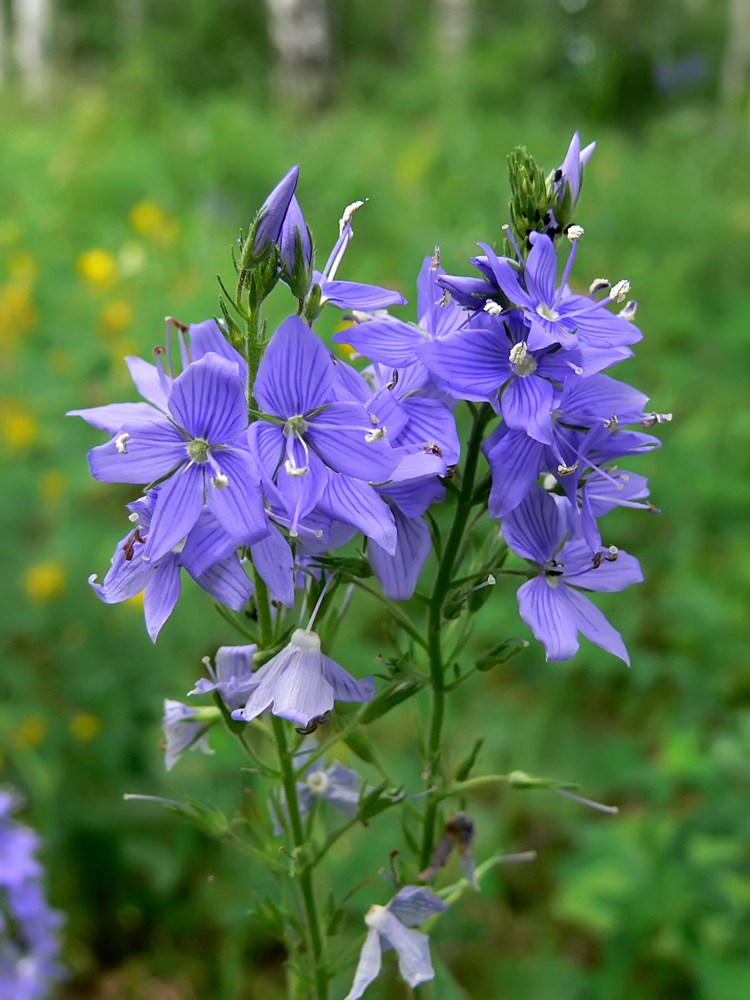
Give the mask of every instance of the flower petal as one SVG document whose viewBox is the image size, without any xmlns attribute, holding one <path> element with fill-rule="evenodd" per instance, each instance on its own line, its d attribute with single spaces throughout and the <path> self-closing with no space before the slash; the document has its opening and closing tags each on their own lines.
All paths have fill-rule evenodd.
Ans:
<svg viewBox="0 0 750 1000">
<path fill-rule="evenodd" d="M 536 292 L 538 299 L 549 306 L 554 302 L 556 290 L 557 259 L 553 241 L 550 237 L 542 233 L 532 232 L 529 236 L 532 247 L 527 259 L 525 267 L 526 282 L 530 292 Z"/>
<path fill-rule="evenodd" d="M 324 299 L 341 308 L 347 308 L 365 311 L 380 309 L 395 305 L 406 305 L 408 300 L 398 292 L 370 284 L 341 280 L 324 281 L 322 285 L 322 291 Z"/>
<path fill-rule="evenodd" d="M 487 511 L 491 517 L 504 517 L 522 502 L 538 478 L 541 469 L 543 457 L 543 445 L 522 431 L 513 431 L 501 424 L 502 433 L 497 434 L 487 456 L 492 473 L 492 484 Z"/>
<path fill-rule="evenodd" d="M 423 517 L 407 518 L 396 508 L 393 513 L 397 530 L 397 542 L 395 551 L 392 555 L 372 540 L 368 546 L 369 561 L 386 596 L 394 600 L 408 600 L 414 593 L 421 570 L 432 548 L 432 539 L 430 530 Z"/>
<path fill-rule="evenodd" d="M 313 719 L 321 716 L 332 709 L 334 704 L 334 689 L 324 673 L 319 652 L 309 653 L 297 650 L 294 657 L 277 679 L 273 691 L 273 714 L 285 718 L 302 726 L 307 726 Z"/>
<path fill-rule="evenodd" d="M 176 469 L 188 459 L 186 438 L 164 417 L 149 422 L 124 424 L 120 429 L 120 433 L 110 441 L 91 450 L 88 455 L 88 459 L 92 476 L 100 481 L 109 482 L 142 484 L 156 481 Z"/>
<path fill-rule="evenodd" d="M 197 361 L 210 352 L 214 353 L 239 366 L 243 386 L 247 381 L 247 363 L 240 353 L 229 342 L 214 318 L 189 325 L 190 350 L 193 361 Z"/>
<path fill-rule="evenodd" d="M 214 452 L 214 459 L 228 482 L 226 486 L 220 487 L 214 484 L 214 476 L 206 485 L 208 507 L 227 533 L 240 544 L 252 544 L 267 536 L 269 529 L 268 521 L 265 511 L 259 471 L 250 452 L 241 448 L 232 448 Z"/>
<path fill-rule="evenodd" d="M 144 608 L 147 630 L 153 642 L 155 642 L 162 627 L 174 609 L 180 594 L 180 571 L 178 558 L 170 553 L 158 562 L 152 574 L 146 587 L 144 598 Z"/>
<path fill-rule="evenodd" d="M 126 423 L 151 422 L 159 415 L 150 404 L 136 402 L 138 403 L 118 403 L 83 409 L 67 411 L 66 416 L 79 416 L 92 426 L 106 431 L 112 434 L 117 434 Z"/>
<path fill-rule="evenodd" d="M 565 519 L 553 496 L 539 485 L 535 483 L 524 500 L 502 519 L 501 526 L 504 537 L 515 553 L 525 558 L 534 560 L 542 565 L 555 556 L 562 543 L 566 530 Z"/>
<path fill-rule="evenodd" d="M 434 978 L 434 970 L 432 966 L 429 949 L 429 936 L 423 932 L 405 927 L 389 910 L 383 909 L 383 913 L 378 913 L 377 927 L 380 933 L 395 949 L 398 955 L 400 975 L 413 988 L 421 983 Z"/>
<path fill-rule="evenodd" d="M 329 657 L 322 655 L 322 675 L 332 688 L 335 700 L 350 702 L 370 702 L 375 695 L 375 685 L 371 676 L 359 680 L 354 678 L 342 667 Z"/>
<path fill-rule="evenodd" d="M 552 443 L 552 426 L 551 413 L 554 397 L 554 389 L 549 381 L 532 374 L 525 377 L 514 378 L 505 388 L 501 398 L 501 407 L 504 420 L 511 429 L 524 431 L 536 440 L 548 444 Z"/>
<path fill-rule="evenodd" d="M 192 463 L 184 467 L 176 473 L 159 488 L 143 556 L 155 563 L 187 536 L 197 522 L 203 508 L 203 474 L 201 469 Z"/>
<path fill-rule="evenodd" d="M 548 584 L 546 578 L 540 575 L 519 587 L 518 596 L 520 616 L 531 629 L 536 639 L 544 645 L 548 662 L 570 659 L 578 651 L 579 645 L 577 636 L 578 626 L 571 616 L 572 609 L 563 597 L 567 589 L 563 583 L 554 588 Z"/>
<path fill-rule="evenodd" d="M 376 979 L 380 971 L 382 963 L 382 953 L 379 933 L 375 928 L 371 928 L 362 947 L 352 987 L 344 1000 L 360 1000 L 368 986 Z"/>
<path fill-rule="evenodd" d="M 266 349 L 259 367 L 253 390 L 256 399 L 266 412 L 285 419 L 306 414 L 327 402 L 334 381 L 335 375 L 330 353 L 320 338 L 298 316 L 289 316 L 277 329 Z"/>
<path fill-rule="evenodd" d="M 294 591 L 294 559 L 290 546 L 283 535 L 275 525 L 271 525 L 268 536 L 251 546 L 251 555 L 254 566 L 275 598 L 288 607 L 294 607 L 295 600 Z"/>
<path fill-rule="evenodd" d="M 380 497 L 374 488 L 360 480 L 329 472 L 326 485 L 318 504 L 318 509 L 333 520 L 342 521 L 357 528 L 388 552 L 394 553 L 397 542 L 397 534 L 393 515 L 385 501 Z"/>
<path fill-rule="evenodd" d="M 326 406 L 323 410 L 309 418 L 305 438 L 318 453 L 329 468 L 352 477 L 373 482 L 382 482 L 387 480 L 398 464 L 398 459 L 384 438 L 367 441 L 366 436 L 374 430 L 366 409 L 358 403 L 347 403 L 337 402 Z"/>
<path fill-rule="evenodd" d="M 172 380 L 166 373 L 160 371 L 157 366 L 137 356 L 126 356 L 125 360 L 134 383 L 141 396 L 164 413 L 168 412 L 168 398 Z"/>
<path fill-rule="evenodd" d="M 242 433 L 247 427 L 247 404 L 244 388 L 237 365 L 212 352 L 192 364 L 174 381 L 169 400 L 170 412 L 180 426 L 194 438 L 201 438 L 215 445 L 228 443 Z"/>
<path fill-rule="evenodd" d="M 254 587 L 236 553 L 223 561 L 215 564 L 198 576 L 194 577 L 199 586 L 220 602 L 237 611 L 242 609 L 254 591 Z"/>
<path fill-rule="evenodd" d="M 395 367 L 400 367 L 414 362 L 417 357 L 417 348 L 426 342 L 425 334 L 417 327 L 394 317 L 383 317 L 355 324 L 334 334 L 331 339 L 335 342 L 349 344 L 357 351 L 374 361 Z"/>
<path fill-rule="evenodd" d="M 195 525 L 188 535 L 180 557 L 180 562 L 194 579 L 199 576 L 212 566 L 225 560 L 236 550 L 238 542 L 228 534 L 208 508 L 204 507 Z"/>
<path fill-rule="evenodd" d="M 623 660 L 626 664 L 630 665 L 630 658 L 621 636 L 589 598 L 573 588 L 561 584 L 558 588 L 562 603 L 574 626 L 590 640 L 602 648 Z M 548 659 L 554 658 L 548 654 Z"/>
<path fill-rule="evenodd" d="M 511 345 L 501 324 L 493 325 L 492 329 L 469 328 L 438 340 L 426 342 L 421 346 L 420 357 L 430 371 L 438 376 L 456 398 L 497 403 L 498 389 L 515 373 L 509 361 Z"/>
</svg>

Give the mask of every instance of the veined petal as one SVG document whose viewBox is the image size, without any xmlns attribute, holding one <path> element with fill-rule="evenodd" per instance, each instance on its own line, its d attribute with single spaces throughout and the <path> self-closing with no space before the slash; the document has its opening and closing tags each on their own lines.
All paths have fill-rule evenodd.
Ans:
<svg viewBox="0 0 750 1000">
<path fill-rule="evenodd" d="M 308 468 L 307 474 L 295 475 L 292 466 L 287 467 L 286 460 L 279 469 L 277 477 L 277 494 L 289 517 L 292 530 L 296 531 L 300 520 L 312 511 L 320 499 L 326 487 L 328 472 L 323 462 L 313 450 L 305 451 L 300 440 L 292 440 L 287 453 L 291 452 L 297 469 Z"/>
<path fill-rule="evenodd" d="M 551 413 L 554 397 L 554 389 L 549 380 L 532 375 L 514 378 L 506 387 L 501 398 L 501 407 L 504 420 L 512 430 L 523 430 L 534 439 L 548 444 L 552 443 L 552 426 Z"/>
<path fill-rule="evenodd" d="M 398 459 L 384 438 L 371 440 L 365 440 L 374 430 L 367 412 L 359 403 L 339 403 L 330 403 L 320 412 L 309 418 L 305 437 L 330 469 L 352 477 L 372 482 L 382 482 L 388 479 L 398 464 Z"/>
<path fill-rule="evenodd" d="M 365 311 L 380 309 L 395 305 L 407 305 L 407 300 L 398 292 L 370 284 L 340 280 L 326 281 L 322 285 L 322 291 L 324 299 L 341 308 L 347 308 Z"/>
<path fill-rule="evenodd" d="M 126 423 L 151 422 L 160 415 L 147 403 L 116 403 L 90 408 L 67 411 L 66 416 L 79 416 L 92 426 L 106 431 L 112 434 L 117 434 Z"/>
<path fill-rule="evenodd" d="M 240 612 L 254 591 L 254 586 L 235 552 L 226 559 L 213 565 L 203 573 L 194 577 L 195 581 L 206 591 L 217 600 L 235 610 Z"/>
<path fill-rule="evenodd" d="M 152 564 L 145 562 L 141 557 L 142 544 L 135 542 L 133 557 L 127 561 L 124 545 L 132 539 L 132 533 L 119 543 L 111 564 L 102 584 L 95 583 L 96 574 L 92 575 L 88 581 L 103 602 L 110 604 L 118 603 L 134 596 L 144 589 L 154 568 Z"/>
<path fill-rule="evenodd" d="M 393 516 L 387 504 L 370 485 L 359 480 L 329 472 L 324 490 L 318 504 L 318 509 L 333 520 L 342 521 L 355 527 L 390 553 L 394 553 L 397 542 L 397 534 Z"/>
<path fill-rule="evenodd" d="M 498 434 L 487 455 L 492 474 L 492 484 L 487 511 L 491 517 L 504 517 L 522 502 L 538 479 L 542 464 L 543 452 L 543 445 L 522 431 L 509 430 L 502 425 L 502 433 Z"/>
<path fill-rule="evenodd" d="M 376 927 L 382 936 L 397 952 L 399 963 L 399 971 L 402 977 L 412 988 L 435 977 L 429 951 L 429 937 L 425 933 L 405 927 L 387 908 L 379 907 L 370 925 Z"/>
<path fill-rule="evenodd" d="M 534 484 L 524 500 L 502 519 L 501 528 L 506 541 L 516 554 L 535 561 L 542 565 L 555 556 L 563 540 L 565 533 L 565 520 L 552 496 L 540 485 Z"/>
<path fill-rule="evenodd" d="M 306 414 L 327 402 L 334 381 L 335 375 L 330 353 L 318 336 L 298 316 L 289 316 L 277 329 L 264 353 L 253 389 L 255 397 L 262 408 L 269 413 L 284 419 Z"/>
<path fill-rule="evenodd" d="M 360 1000 L 368 986 L 376 979 L 381 969 L 382 961 L 382 955 L 379 932 L 371 927 L 362 948 L 352 987 L 344 1000 Z"/>
<path fill-rule="evenodd" d="M 431 475 L 425 478 L 410 479 L 402 482 L 392 482 L 384 487 L 380 487 L 378 491 L 390 498 L 407 517 L 411 518 L 421 516 L 434 503 L 443 501 L 445 494 L 445 486 L 437 476 Z"/>
<path fill-rule="evenodd" d="M 223 475 L 228 479 L 227 485 L 219 486 L 217 477 L 212 477 L 206 484 L 207 499 L 209 508 L 227 533 L 240 544 L 252 544 L 267 535 L 269 530 L 268 519 L 265 512 L 259 471 L 250 452 L 241 448 L 232 448 L 214 452 L 214 458 Z"/>
<path fill-rule="evenodd" d="M 332 709 L 334 704 L 334 691 L 330 681 L 326 679 L 322 666 L 320 652 L 307 652 L 299 650 L 274 684 L 272 713 L 306 727 L 313 719 L 323 715 Z"/>
<path fill-rule="evenodd" d="M 126 356 L 125 360 L 134 383 L 141 396 L 164 413 L 168 412 L 168 397 L 172 379 L 164 373 L 160 374 L 158 367 L 137 356 Z"/>
<path fill-rule="evenodd" d="M 393 600 L 407 600 L 413 595 L 422 568 L 432 548 L 432 539 L 430 530 L 423 517 L 407 518 L 397 508 L 393 513 L 398 534 L 395 552 L 391 555 L 376 543 L 371 541 L 368 547 L 369 561 L 386 596 Z"/>
<path fill-rule="evenodd" d="M 556 282 L 557 260 L 554 244 L 551 238 L 545 234 L 533 232 L 529 236 L 532 247 L 527 259 L 525 267 L 527 286 L 533 285 L 541 302 L 551 306 L 555 299 L 556 291 Z"/>
<path fill-rule="evenodd" d="M 419 328 L 394 317 L 374 319 L 353 325 L 334 334 L 331 339 L 335 342 L 349 344 L 357 351 L 374 361 L 396 367 L 407 365 L 416 360 L 418 347 L 426 341 L 425 335 Z"/>
<path fill-rule="evenodd" d="M 602 374 L 596 374 L 584 379 L 574 377 L 566 379 L 559 408 L 560 412 L 585 422 L 590 420 L 607 419 L 614 415 L 622 423 L 634 423 L 641 420 L 648 400 L 646 395 L 629 385 Z"/>
<path fill-rule="evenodd" d="M 375 685 L 371 676 L 359 680 L 354 678 L 342 667 L 329 657 L 322 655 L 321 659 L 322 669 L 322 675 L 331 686 L 336 700 L 351 702 L 370 702 L 375 695 Z"/>
<path fill-rule="evenodd" d="M 195 525 L 203 508 L 203 471 L 195 465 L 187 465 L 177 472 L 159 488 L 143 556 L 155 563 L 185 538 Z"/>
<path fill-rule="evenodd" d="M 541 575 L 521 585 L 518 592 L 519 607 L 521 618 L 531 629 L 536 639 L 544 645 L 548 661 L 568 660 L 575 655 L 579 647 L 577 635 L 578 625 L 571 616 L 572 608 L 563 596 L 567 588 L 561 583 L 556 587 L 550 586 L 544 576 Z"/>
<path fill-rule="evenodd" d="M 275 598 L 288 607 L 294 607 L 295 600 L 294 591 L 294 558 L 290 547 L 284 536 L 275 525 L 271 525 L 268 536 L 251 546 L 251 556 L 256 569 Z"/>
<path fill-rule="evenodd" d="M 237 548 L 237 541 L 228 534 L 208 508 L 204 507 L 195 525 L 188 535 L 179 561 L 195 579 L 212 566 L 227 559 Z"/>
<path fill-rule="evenodd" d="M 89 452 L 88 458 L 92 476 L 99 481 L 141 484 L 156 481 L 176 469 L 188 460 L 186 439 L 165 417 L 147 422 L 127 424 L 122 426 L 117 436 L 105 444 L 96 447 Z"/>
<path fill-rule="evenodd" d="M 398 918 L 400 922 L 407 926 L 418 926 L 437 913 L 445 911 L 449 905 L 428 886 L 409 885 L 399 890 L 388 907 L 391 913 Z"/>
<path fill-rule="evenodd" d="M 209 319 L 189 326 L 190 350 L 193 361 L 199 360 L 209 353 L 214 353 L 238 365 L 243 385 L 247 383 L 247 363 L 240 353 L 231 345 L 214 319 Z"/>
<path fill-rule="evenodd" d="M 530 309 L 535 308 L 536 302 L 521 283 L 521 276 L 523 272 L 507 258 L 499 258 L 493 249 L 489 245 L 479 242 L 479 246 L 486 254 L 487 262 L 498 285 L 513 304 Z"/>
<path fill-rule="evenodd" d="M 643 582 L 644 578 L 638 558 L 620 549 L 614 561 L 603 558 L 598 567 L 594 567 L 589 557 L 588 564 L 589 568 L 574 575 L 565 574 L 563 578 L 568 584 L 596 592 L 618 592 L 633 584 Z M 568 543 L 563 549 L 560 555 L 560 561 L 565 564 L 574 543 Z"/>
<path fill-rule="evenodd" d="M 608 621 L 602 612 L 595 606 L 591 600 L 572 587 L 561 584 L 558 588 L 561 603 L 574 626 L 590 640 L 602 648 L 623 660 L 626 664 L 630 665 L 629 655 L 620 634 Z M 548 653 L 548 659 L 554 659 Z M 563 659 L 568 657 L 558 657 Z"/>
<path fill-rule="evenodd" d="M 499 388 L 515 373 L 508 359 L 511 345 L 500 323 L 493 329 L 468 328 L 436 341 L 425 341 L 420 350 L 420 357 L 427 368 L 441 379 L 455 397 L 477 401 L 486 400 L 496 405 Z"/>
<path fill-rule="evenodd" d="M 427 445 L 434 444 L 439 447 L 443 457 L 448 465 L 455 465 L 460 459 L 460 440 L 457 433 L 455 417 L 449 406 L 439 400 L 423 396 L 413 395 L 402 400 L 401 405 L 408 417 L 408 423 L 399 437 L 398 445 L 410 444 Z"/>
<path fill-rule="evenodd" d="M 174 381 L 169 400 L 170 412 L 180 426 L 194 438 L 201 438 L 213 445 L 224 444 L 240 435 L 247 428 L 247 404 L 244 388 L 237 365 L 212 352 L 192 364 Z"/>
<path fill-rule="evenodd" d="M 180 594 L 180 569 L 177 557 L 170 553 L 161 559 L 155 567 L 146 587 L 144 598 L 144 608 L 147 630 L 153 642 L 155 642 L 162 627 L 174 609 Z"/>
</svg>

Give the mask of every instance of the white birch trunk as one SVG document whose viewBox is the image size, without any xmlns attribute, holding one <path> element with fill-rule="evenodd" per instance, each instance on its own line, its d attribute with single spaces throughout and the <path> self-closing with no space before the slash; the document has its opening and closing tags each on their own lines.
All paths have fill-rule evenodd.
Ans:
<svg viewBox="0 0 750 1000">
<path fill-rule="evenodd" d="M 731 104 L 738 102 L 746 94 L 750 67 L 750 0 L 729 0 L 728 9 L 727 41 L 721 68 L 721 90 L 725 101 Z"/>
<path fill-rule="evenodd" d="M 13 0 L 16 60 L 23 89 L 28 97 L 34 100 L 40 100 L 47 94 L 49 85 L 49 73 L 46 48 L 51 15 L 51 0 Z"/>
<path fill-rule="evenodd" d="M 455 62 L 460 61 L 466 51 L 470 34 L 472 17 L 471 0 L 436 0 L 437 40 L 439 56 Z"/>
<path fill-rule="evenodd" d="M 275 84 L 277 94 L 282 101 L 302 111 L 310 110 L 322 104 L 328 95 L 331 78 L 332 48 L 329 18 L 325 0 L 266 0 L 270 36 L 276 51 Z"/>
</svg>

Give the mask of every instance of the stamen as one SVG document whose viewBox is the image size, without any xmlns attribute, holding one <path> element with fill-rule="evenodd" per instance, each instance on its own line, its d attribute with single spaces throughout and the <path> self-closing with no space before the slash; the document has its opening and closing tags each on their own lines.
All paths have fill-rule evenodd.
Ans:
<svg viewBox="0 0 750 1000">
<path fill-rule="evenodd" d="M 371 443 L 375 441 L 380 440 L 386 436 L 387 427 L 383 426 L 384 427 L 379 427 L 367 432 L 365 435 L 365 440 L 367 443 Z"/>
<path fill-rule="evenodd" d="M 673 418 L 673 413 L 660 413 L 652 412 L 645 421 L 641 422 L 641 426 L 649 428 L 654 426 L 655 423 L 660 425 L 665 422 L 671 422 Z"/>
<path fill-rule="evenodd" d="M 617 814 L 620 810 L 615 806 L 610 806 L 598 803 L 566 790 L 559 788 L 554 788 L 553 791 L 586 805 L 594 809 L 612 814 Z"/>
<path fill-rule="evenodd" d="M 567 237 L 571 243 L 581 238 L 584 234 L 585 230 L 581 226 L 573 224 L 569 226 L 566 232 Z"/>
<path fill-rule="evenodd" d="M 589 293 L 592 297 L 600 292 L 610 288 L 611 284 L 608 278 L 596 278 L 589 287 Z"/>
<path fill-rule="evenodd" d="M 629 322 L 630 322 L 635 318 L 637 306 L 637 300 L 629 300 L 619 313 L 619 317 Z"/>
<path fill-rule="evenodd" d="M 501 227 L 517 255 L 518 262 L 524 263 L 524 259 L 518 247 L 509 225 L 506 224 Z"/>
<path fill-rule="evenodd" d="M 491 315 L 500 315 L 503 311 L 503 307 L 492 299 L 487 299 L 483 308 L 483 312 L 484 311 Z"/>
<path fill-rule="evenodd" d="M 619 419 L 616 415 L 612 415 L 609 419 L 604 421 L 604 427 L 608 429 L 615 429 L 619 423 Z"/>
<path fill-rule="evenodd" d="M 130 434 L 126 432 L 123 432 L 115 438 L 115 445 L 118 453 L 123 454 L 127 454 L 126 441 L 130 438 Z"/>
<path fill-rule="evenodd" d="M 352 203 L 345 207 L 344 211 L 340 220 L 339 225 L 340 236 L 342 235 L 346 226 L 351 220 L 355 212 L 365 204 L 365 200 L 359 200 Z"/>
<path fill-rule="evenodd" d="M 136 512 L 132 512 L 128 517 L 128 520 L 132 522 L 132 523 L 136 523 L 139 519 L 140 515 Z"/>
<path fill-rule="evenodd" d="M 285 462 L 284 467 L 287 474 L 291 476 L 300 477 L 309 473 L 309 467 L 307 466 L 300 467 L 295 464 L 293 458 L 288 458 Z"/>
<path fill-rule="evenodd" d="M 629 280 L 623 279 L 616 283 L 612 288 L 610 294 L 610 300 L 620 302 L 624 301 L 631 288 L 631 284 Z"/>
<path fill-rule="evenodd" d="M 445 307 L 449 305 L 451 301 L 451 294 L 448 289 L 444 289 L 443 293 L 437 304 L 440 307 Z"/>
<path fill-rule="evenodd" d="M 607 550 L 604 554 L 604 559 L 609 562 L 613 562 L 618 560 L 619 554 L 619 549 L 614 545 L 610 545 Z"/>
<path fill-rule="evenodd" d="M 560 317 L 556 310 L 552 307 L 544 303 L 539 303 L 536 308 L 537 314 L 543 318 L 552 322 L 558 321 Z"/>
<path fill-rule="evenodd" d="M 562 275 L 554 303 L 555 306 L 560 302 L 569 278 L 573 265 L 577 251 L 577 239 L 573 239 L 571 250 Z M 569 227 L 579 229 L 582 227 Z M 582 235 L 583 230 L 580 231 Z"/>
<path fill-rule="evenodd" d="M 435 246 L 434 253 L 431 264 L 431 270 L 437 270 L 440 266 L 440 250 L 439 246 Z"/>
<path fill-rule="evenodd" d="M 211 478 L 211 483 L 216 489 L 222 490 L 226 488 L 229 483 L 229 479 L 227 475 L 221 473 Z"/>
<path fill-rule="evenodd" d="M 510 351 L 509 359 L 514 368 L 515 374 L 520 377 L 526 377 L 532 374 L 537 370 L 538 364 L 533 354 L 529 353 L 526 341 L 521 341 L 513 346 Z"/>
<path fill-rule="evenodd" d="M 576 471 L 579 467 L 579 461 L 576 461 L 571 465 L 558 464 L 557 471 L 559 475 L 567 475 L 571 474 Z"/>
</svg>

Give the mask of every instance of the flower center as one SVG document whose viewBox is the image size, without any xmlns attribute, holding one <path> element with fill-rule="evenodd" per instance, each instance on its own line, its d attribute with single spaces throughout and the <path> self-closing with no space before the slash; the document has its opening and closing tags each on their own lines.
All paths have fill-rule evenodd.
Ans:
<svg viewBox="0 0 750 1000">
<path fill-rule="evenodd" d="M 204 439 L 198 438 L 190 441 L 187 446 L 187 451 L 191 460 L 197 463 L 203 463 L 207 462 L 211 454 L 211 445 Z"/>
<path fill-rule="evenodd" d="M 297 437 L 301 437 L 308 428 L 308 423 L 302 415 L 295 415 L 287 420 L 284 424 L 284 434 L 288 437 L 294 436 Z"/>
<path fill-rule="evenodd" d="M 537 305 L 536 310 L 538 315 L 547 320 L 554 322 L 559 320 L 559 313 L 552 307 L 542 302 Z"/>
<path fill-rule="evenodd" d="M 543 570 L 547 583 L 554 588 L 557 586 L 564 573 L 564 564 L 560 563 L 556 559 L 551 559 L 544 565 Z"/>
<path fill-rule="evenodd" d="M 330 780 L 327 774 L 322 771 L 311 773 L 307 778 L 307 783 L 313 794 L 320 796 L 324 795 L 328 790 L 330 786 Z"/>
<path fill-rule="evenodd" d="M 509 360 L 514 367 L 515 374 L 520 377 L 527 377 L 535 372 L 537 368 L 537 362 L 533 355 L 529 353 L 526 342 L 522 341 L 514 345 L 510 352 Z"/>
<path fill-rule="evenodd" d="M 319 651 L 321 647 L 320 638 L 315 632 L 309 632 L 303 629 L 296 629 L 292 635 L 290 641 L 292 647 L 306 651 Z"/>
</svg>

